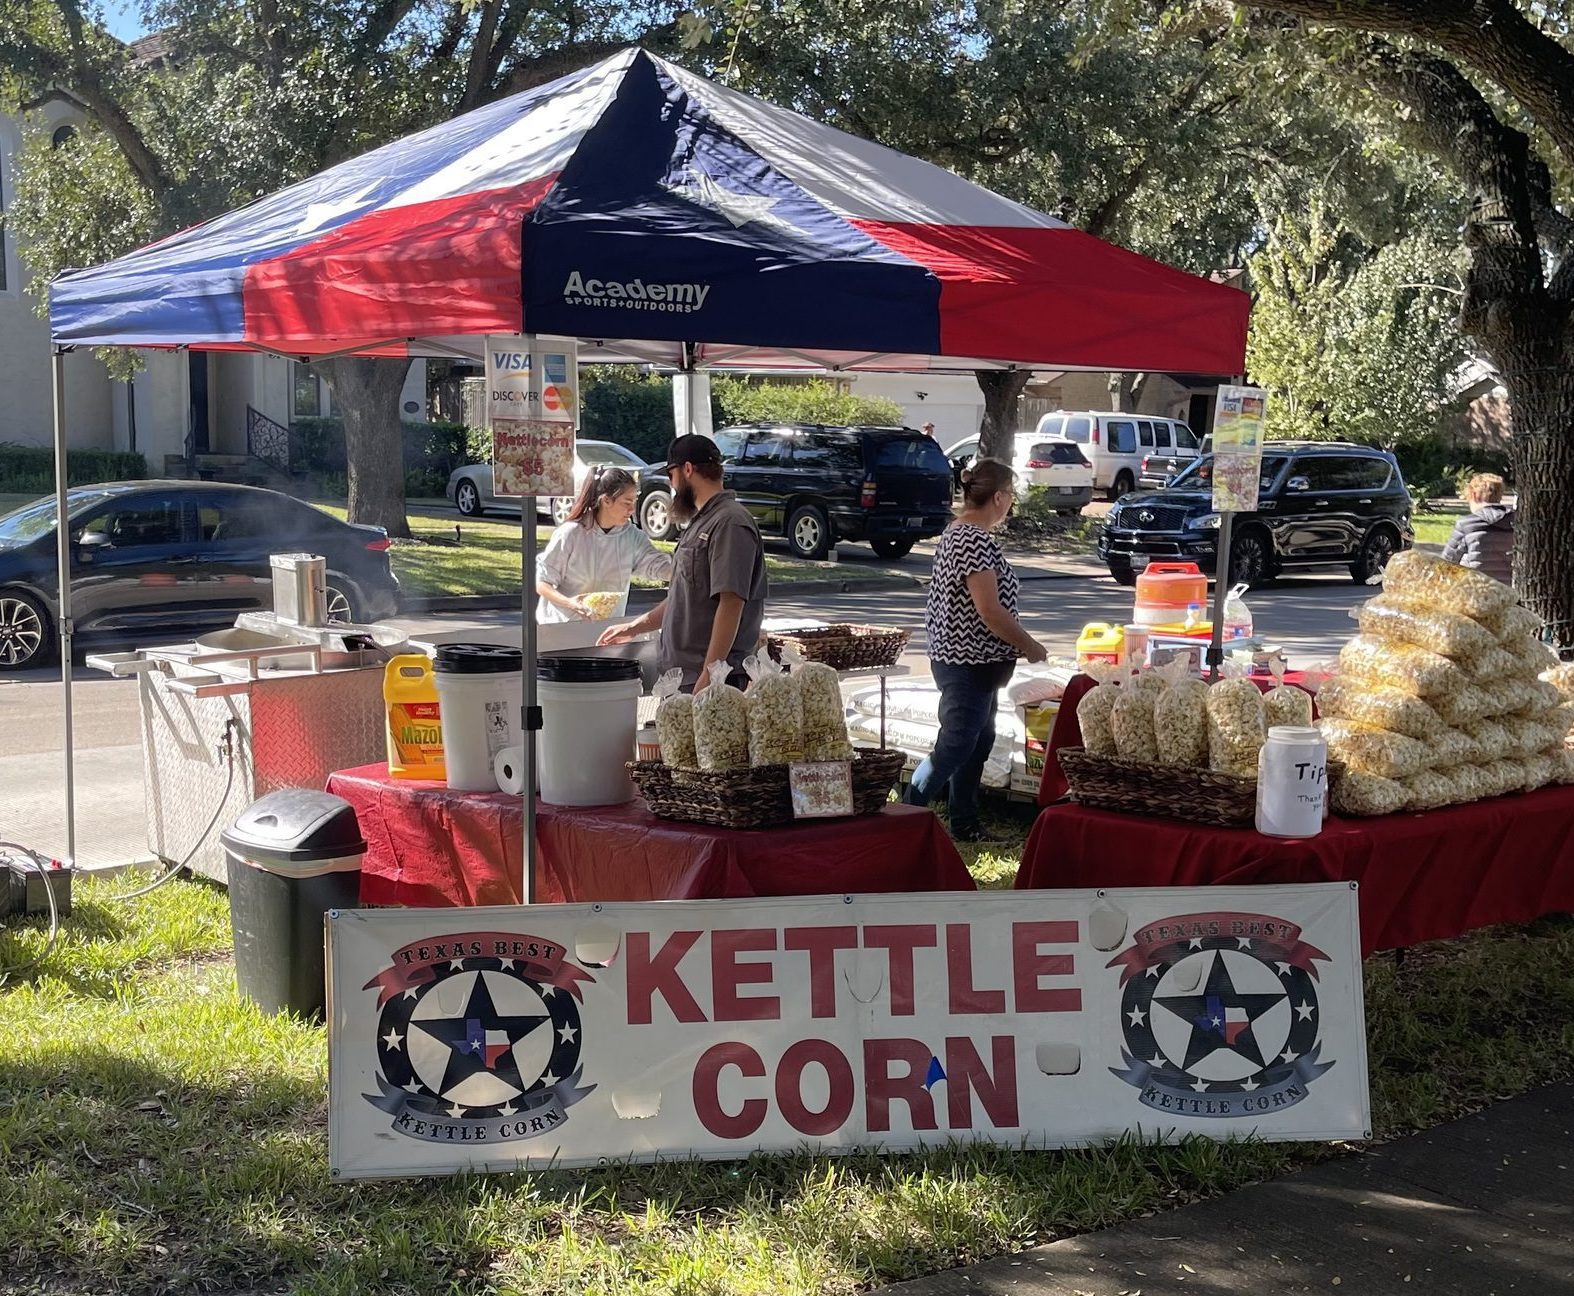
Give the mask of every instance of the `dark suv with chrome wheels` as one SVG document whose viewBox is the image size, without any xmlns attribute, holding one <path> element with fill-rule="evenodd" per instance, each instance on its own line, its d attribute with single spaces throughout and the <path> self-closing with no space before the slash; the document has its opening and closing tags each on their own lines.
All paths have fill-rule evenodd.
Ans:
<svg viewBox="0 0 1574 1296">
<path fill-rule="evenodd" d="M 728 427 L 713 434 L 724 461 L 724 482 L 754 517 L 763 535 L 783 535 L 796 557 L 822 560 L 837 541 L 867 541 L 881 558 L 903 558 L 919 540 L 938 535 L 951 520 L 951 465 L 935 441 L 913 429 L 890 427 L 758 424 Z M 652 539 L 672 539 L 678 530 L 671 513 L 671 487 L 662 469 L 643 473 L 637 518 Z"/>
<path fill-rule="evenodd" d="M 1414 544 L 1410 498 L 1393 455 L 1379 450 L 1342 443 L 1272 442 L 1264 444 L 1257 511 L 1234 515 L 1229 569 L 1234 579 L 1254 584 L 1266 583 L 1287 568 L 1346 567 L 1355 581 L 1363 584 L 1382 571 L 1391 555 Z M 1211 506 L 1213 456 L 1201 457 L 1163 489 L 1126 495 L 1111 509 L 1097 549 L 1116 581 L 1130 585 L 1150 560 L 1191 559 L 1210 572 L 1216 568 L 1221 517 Z"/>
</svg>

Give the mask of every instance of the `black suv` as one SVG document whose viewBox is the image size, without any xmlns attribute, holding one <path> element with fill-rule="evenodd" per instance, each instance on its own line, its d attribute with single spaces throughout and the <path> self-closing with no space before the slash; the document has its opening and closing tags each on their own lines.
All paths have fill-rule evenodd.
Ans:
<svg viewBox="0 0 1574 1296">
<path fill-rule="evenodd" d="M 1269 442 L 1264 445 L 1257 512 L 1237 514 L 1233 524 L 1230 569 L 1234 578 L 1257 585 L 1270 580 L 1286 567 L 1346 566 L 1359 584 L 1381 572 L 1391 555 L 1412 545 L 1411 501 L 1394 458 L 1386 452 L 1350 444 L 1311 442 Z M 1150 559 L 1192 559 L 1207 571 L 1216 567 L 1220 515 L 1211 509 L 1212 455 L 1199 458 L 1163 489 L 1126 495 L 1111 510 L 1097 548 L 1116 581 L 1130 585 Z"/>
<path fill-rule="evenodd" d="M 783 534 L 796 557 L 822 560 L 837 541 L 868 541 L 877 554 L 888 559 L 904 557 L 919 540 L 939 534 L 951 520 L 951 466 L 938 444 L 918 431 L 906 428 L 760 424 L 728 427 L 713 434 L 725 464 L 725 484 L 751 512 L 763 535 Z M 654 539 L 671 539 L 678 533 L 672 514 L 670 485 L 661 469 L 643 473 L 638 515 L 643 530 Z"/>
</svg>

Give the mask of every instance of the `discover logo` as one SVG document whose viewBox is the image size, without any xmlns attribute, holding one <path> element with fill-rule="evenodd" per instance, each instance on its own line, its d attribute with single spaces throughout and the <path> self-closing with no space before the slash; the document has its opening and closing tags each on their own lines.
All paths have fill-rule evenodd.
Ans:
<svg viewBox="0 0 1574 1296">
<path fill-rule="evenodd" d="M 585 278 L 578 270 L 570 272 L 563 291 L 565 304 L 575 306 L 590 306 L 683 313 L 692 313 L 703 307 L 712 285 L 702 283 L 648 283 L 640 279 L 625 281 Z"/>
</svg>

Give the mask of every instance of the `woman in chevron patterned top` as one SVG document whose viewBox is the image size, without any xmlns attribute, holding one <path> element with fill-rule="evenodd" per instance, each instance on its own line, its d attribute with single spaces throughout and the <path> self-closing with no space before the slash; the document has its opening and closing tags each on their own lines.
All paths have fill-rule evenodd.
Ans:
<svg viewBox="0 0 1574 1296">
<path fill-rule="evenodd" d="M 925 806 L 944 792 L 948 799 L 953 837 L 960 841 L 982 840 L 978 794 L 983 770 L 995 740 L 995 718 L 999 691 L 1010 680 L 1017 658 L 1041 663 L 1047 651 L 1023 628 L 1017 617 L 1018 579 L 991 532 L 1005 520 L 1013 506 L 1016 491 L 1011 467 L 995 459 L 980 459 L 963 474 L 964 509 L 942 535 L 935 556 L 926 609 L 926 625 L 932 674 L 940 693 L 940 730 L 932 753 L 918 766 L 905 798 L 907 804 Z"/>
</svg>

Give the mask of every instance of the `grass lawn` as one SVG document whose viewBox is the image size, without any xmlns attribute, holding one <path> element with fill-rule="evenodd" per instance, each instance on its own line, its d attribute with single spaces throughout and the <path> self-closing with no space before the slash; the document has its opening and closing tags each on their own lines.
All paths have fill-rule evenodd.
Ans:
<svg viewBox="0 0 1574 1296">
<path fill-rule="evenodd" d="M 1421 543 L 1445 544 L 1451 535 L 1454 525 L 1464 514 L 1460 512 L 1428 512 L 1416 511 L 1412 517 L 1417 541 Z"/>
<path fill-rule="evenodd" d="M 444 522 L 412 513 L 411 524 L 414 540 L 395 541 L 391 554 L 393 569 L 406 596 L 517 594 L 520 588 L 519 523 L 484 519 Z M 806 562 L 766 552 L 766 568 L 771 581 L 843 582 L 849 578 L 849 569 L 834 563 Z M 346 517 L 343 506 L 316 505 L 340 519 Z M 538 544 L 544 546 L 552 533 L 550 527 L 537 527 Z M 660 586 L 659 582 L 636 580 L 635 585 Z M 659 541 L 657 547 L 671 552 L 673 544 Z M 452 544 L 457 526 L 461 539 L 458 545 Z"/>
<path fill-rule="evenodd" d="M 885 1158 L 758 1157 L 746 1163 L 681 1164 L 355 1185 L 333 1183 L 326 1168 L 324 1029 L 294 1019 L 264 1017 L 236 996 L 224 893 L 184 879 L 127 906 L 104 903 L 130 880 L 84 883 L 59 947 L 45 966 L 0 988 L 0 1197 L 6 1290 L 122 1292 L 548 1293 L 776 1296 L 846 1291 L 929 1272 L 1179 1205 L 1337 1153 L 1328 1146 L 1200 1142 L 1162 1148 L 1130 1140 L 1093 1150 L 1046 1154 L 967 1148 Z M 1570 1073 L 1574 1049 L 1574 925 L 1549 921 L 1413 951 L 1403 968 L 1377 957 L 1365 969 L 1376 1131 L 1380 1139 L 1423 1127 Z M 1000 811 L 1000 844 L 967 850 L 982 880 L 1008 885 L 1029 811 Z M 13 924 L 0 934 L 0 966 L 39 950 L 43 932 Z"/>
</svg>

